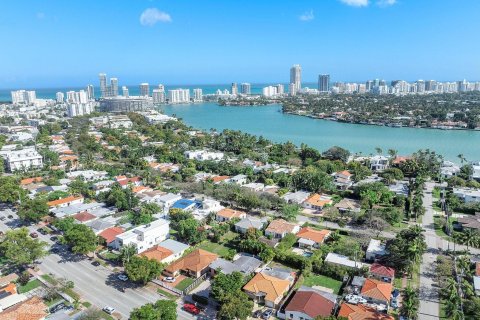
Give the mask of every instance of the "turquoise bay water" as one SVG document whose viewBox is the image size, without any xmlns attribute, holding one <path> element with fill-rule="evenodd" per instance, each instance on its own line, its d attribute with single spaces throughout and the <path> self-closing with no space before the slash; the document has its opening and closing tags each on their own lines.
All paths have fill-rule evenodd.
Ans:
<svg viewBox="0 0 480 320">
<path fill-rule="evenodd" d="M 240 130 L 251 134 L 260 135 L 276 142 L 283 142 L 290 141 L 298 145 L 305 143 L 322 151 L 336 145 L 347 149 L 353 152 L 361 152 L 365 154 L 375 153 L 375 147 L 381 147 L 385 154 L 388 149 L 396 149 L 401 154 L 409 154 L 420 149 L 429 149 L 441 154 L 447 159 L 458 162 L 457 155 L 461 153 L 469 160 L 480 160 L 480 131 L 441 130 L 406 128 L 397 128 L 349 124 L 285 114 L 281 113 L 281 105 L 276 105 L 261 107 L 221 107 L 213 103 L 164 106 L 160 108 L 168 115 L 175 115 L 192 127 L 207 130 L 213 128 L 218 130 L 229 129 Z"/>
</svg>

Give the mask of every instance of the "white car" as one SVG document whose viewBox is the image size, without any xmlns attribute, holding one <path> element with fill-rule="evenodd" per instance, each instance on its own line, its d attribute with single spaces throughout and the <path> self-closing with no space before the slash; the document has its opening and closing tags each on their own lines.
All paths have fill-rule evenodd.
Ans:
<svg viewBox="0 0 480 320">
<path fill-rule="evenodd" d="M 108 314 L 110 314 L 111 315 L 115 310 L 113 307 L 105 306 L 102 310 Z"/>
<path fill-rule="evenodd" d="M 119 274 L 117 277 L 119 280 L 124 281 L 124 282 L 128 280 L 128 277 L 124 274 Z"/>
<path fill-rule="evenodd" d="M 175 280 L 175 277 L 164 277 L 163 280 L 164 282 L 168 282 L 171 283 L 175 282 L 176 278 Z"/>
</svg>

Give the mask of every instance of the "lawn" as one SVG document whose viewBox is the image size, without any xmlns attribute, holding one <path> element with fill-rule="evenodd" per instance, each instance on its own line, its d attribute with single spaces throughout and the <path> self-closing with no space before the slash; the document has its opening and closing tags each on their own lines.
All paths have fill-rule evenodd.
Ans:
<svg viewBox="0 0 480 320">
<path fill-rule="evenodd" d="M 157 288 L 157 292 L 162 295 L 170 299 L 171 300 L 177 300 L 178 298 L 179 297 L 165 290 L 159 288 L 158 290 Z"/>
<path fill-rule="evenodd" d="M 48 274 L 43 274 L 45 275 L 41 275 L 41 278 L 48 282 L 49 283 L 53 285 L 55 285 L 59 282 L 53 278 L 53 277 Z"/>
<path fill-rule="evenodd" d="M 25 293 L 34 289 L 42 285 L 42 283 L 37 279 L 36 279 L 29 281 L 26 285 L 18 287 L 19 293 Z"/>
<path fill-rule="evenodd" d="M 177 284 L 175 288 L 182 291 L 184 290 L 194 282 L 194 279 L 187 277 L 185 278 Z"/>
<path fill-rule="evenodd" d="M 341 281 L 328 277 L 321 275 L 310 275 L 304 279 L 303 285 L 310 287 L 316 286 L 320 286 L 332 289 L 334 294 L 339 294 L 339 293 L 342 283 Z"/>
<path fill-rule="evenodd" d="M 117 254 L 111 252 L 107 252 L 101 255 L 103 256 L 103 257 L 108 260 L 115 261 L 119 258 L 119 256 L 121 255 Z"/>
<path fill-rule="evenodd" d="M 198 248 L 217 254 L 220 256 L 224 257 L 229 256 L 229 248 L 226 247 L 220 244 L 215 243 L 207 241 L 204 241 L 198 245 Z"/>
<path fill-rule="evenodd" d="M 230 231 L 228 231 L 228 232 L 224 234 L 221 238 L 222 243 L 223 242 L 227 242 L 232 240 L 239 236 L 237 233 Z"/>
</svg>

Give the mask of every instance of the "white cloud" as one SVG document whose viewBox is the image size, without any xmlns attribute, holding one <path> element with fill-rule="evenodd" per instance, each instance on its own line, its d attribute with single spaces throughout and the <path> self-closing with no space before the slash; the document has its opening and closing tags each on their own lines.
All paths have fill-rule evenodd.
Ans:
<svg viewBox="0 0 480 320">
<path fill-rule="evenodd" d="M 343 3 L 347 5 L 357 7 L 361 7 L 368 6 L 369 2 L 369 0 L 339 0 Z"/>
<path fill-rule="evenodd" d="M 383 7 L 391 6 L 395 4 L 396 4 L 397 0 L 379 0 L 376 2 L 378 6 Z"/>
<path fill-rule="evenodd" d="M 140 19 L 140 23 L 144 26 L 152 26 L 159 22 L 165 23 L 170 22 L 172 21 L 171 16 L 167 13 L 161 11 L 156 8 L 149 8 L 145 10 L 141 13 Z"/>
<path fill-rule="evenodd" d="M 314 19 L 314 15 L 313 10 L 309 10 L 311 11 L 308 11 L 299 16 L 299 19 L 302 21 L 310 21 Z"/>
</svg>

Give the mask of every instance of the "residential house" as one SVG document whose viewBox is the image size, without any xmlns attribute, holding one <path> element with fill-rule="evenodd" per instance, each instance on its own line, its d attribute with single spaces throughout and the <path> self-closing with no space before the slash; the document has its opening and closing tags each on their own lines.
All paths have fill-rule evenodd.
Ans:
<svg viewBox="0 0 480 320">
<path fill-rule="evenodd" d="M 234 272 L 239 272 L 245 275 L 249 275 L 257 270 L 263 263 L 262 261 L 250 255 L 243 254 L 232 262 L 221 258 L 219 258 L 211 263 L 210 267 L 212 274 L 219 272 L 226 274 L 230 274 Z"/>
<path fill-rule="evenodd" d="M 249 229 L 253 228 L 261 231 L 266 223 L 266 219 L 259 219 L 250 217 L 246 217 L 241 220 L 235 224 L 235 231 L 239 233 L 245 234 Z"/>
<path fill-rule="evenodd" d="M 323 291 L 302 286 L 296 292 L 285 308 L 285 318 L 293 320 L 312 320 L 318 317 L 327 317 L 333 314 L 337 301 L 337 295 Z"/>
<path fill-rule="evenodd" d="M 265 186 L 263 183 L 247 183 L 249 184 L 244 184 L 242 187 L 250 190 L 256 192 L 260 192 L 264 190 Z"/>
<path fill-rule="evenodd" d="M 68 197 L 55 200 L 47 202 L 47 203 L 50 208 L 50 210 L 71 206 L 79 204 L 83 204 L 84 199 L 83 196 L 68 196 Z"/>
<path fill-rule="evenodd" d="M 395 269 L 392 268 L 378 263 L 375 263 L 370 266 L 369 273 L 370 277 L 379 280 L 387 282 L 393 282 L 395 275 Z"/>
<path fill-rule="evenodd" d="M 128 186 L 132 186 L 134 187 L 143 185 L 142 178 L 137 176 L 128 178 L 125 176 L 118 176 L 114 178 L 122 187 L 124 189 L 128 187 Z"/>
<path fill-rule="evenodd" d="M 468 188 L 453 188 L 453 194 L 456 196 L 465 203 L 480 202 L 480 189 Z"/>
<path fill-rule="evenodd" d="M 340 310 L 337 316 L 339 318 L 341 317 L 350 320 L 394 320 L 395 318 L 387 314 L 379 312 L 375 309 L 361 304 L 355 305 L 347 303 L 342 303 Z"/>
<path fill-rule="evenodd" d="M 194 151 L 185 151 L 184 156 L 188 159 L 201 161 L 212 160 L 221 160 L 224 158 L 224 154 L 221 152 L 211 152 L 204 150 L 198 150 Z"/>
<path fill-rule="evenodd" d="M 457 175 L 459 172 L 460 174 L 460 167 L 455 164 L 452 162 L 448 161 L 444 161 L 441 167 L 440 168 L 440 175 L 445 179 L 447 179 Z"/>
<path fill-rule="evenodd" d="M 295 235 L 299 238 L 298 243 L 300 248 L 319 248 L 322 243 L 330 236 L 331 232 L 330 230 L 318 230 L 308 227 L 304 227 Z"/>
<path fill-rule="evenodd" d="M 115 241 L 116 237 L 124 232 L 124 229 L 120 227 L 109 227 L 99 233 L 98 236 L 101 240 L 102 239 L 105 245 L 110 246 Z"/>
<path fill-rule="evenodd" d="M 292 203 L 301 204 L 310 196 L 310 193 L 305 191 L 298 191 L 294 192 L 289 192 L 285 194 L 282 198 L 288 203 Z"/>
<path fill-rule="evenodd" d="M 12 172 L 20 170 L 41 169 L 43 166 L 43 157 L 37 151 L 34 147 L 27 147 L 20 150 L 13 150 L 1 155 L 4 157 L 6 168 L 9 172 Z"/>
<path fill-rule="evenodd" d="M 112 217 L 104 217 L 106 218 L 102 218 L 95 220 L 94 220 L 86 224 L 94 233 L 98 235 L 104 231 L 113 227 L 114 227 L 118 220 Z M 108 242 L 109 246 L 114 246 L 114 241 L 110 241 Z M 116 233 L 115 237 L 120 234 L 124 232 L 122 232 L 117 234 Z"/>
<path fill-rule="evenodd" d="M 375 239 L 371 239 L 369 243 L 368 247 L 366 251 L 366 260 L 369 261 L 373 261 L 385 255 L 386 253 L 385 248 L 387 247 L 379 240 Z"/>
<path fill-rule="evenodd" d="M 475 293 L 475 295 L 480 296 L 480 276 L 474 276 L 473 279 L 473 285 Z"/>
<path fill-rule="evenodd" d="M 324 261 L 326 263 L 337 265 L 349 268 L 353 268 L 360 269 L 364 267 L 368 266 L 368 264 L 352 260 L 346 256 L 345 256 L 331 252 L 329 252 L 326 257 Z"/>
<path fill-rule="evenodd" d="M 5 320 L 44 320 L 48 314 L 48 308 L 40 297 L 35 296 L 1 312 L 0 313 L 0 319 Z"/>
<path fill-rule="evenodd" d="M 340 213 L 359 213 L 361 210 L 361 205 L 359 201 L 354 199 L 344 198 L 334 205 L 334 207 L 338 209 Z"/>
<path fill-rule="evenodd" d="M 389 191 L 393 192 L 394 193 L 398 196 L 402 196 L 407 197 L 409 196 L 409 187 L 407 182 L 397 182 L 397 183 L 389 185 L 388 187 Z"/>
<path fill-rule="evenodd" d="M 72 216 L 76 221 L 77 222 L 81 224 L 85 224 L 92 221 L 93 220 L 98 219 L 98 217 L 92 214 L 87 211 L 82 211 Z"/>
<path fill-rule="evenodd" d="M 333 205 L 333 202 L 332 197 L 328 196 L 324 194 L 320 194 L 314 193 L 316 194 L 311 195 L 308 199 L 303 202 L 303 206 L 308 209 L 310 209 L 320 211 L 326 206 L 331 205 Z"/>
<path fill-rule="evenodd" d="M 113 247 L 118 250 L 124 246 L 133 244 L 136 248 L 138 254 L 154 246 L 167 239 L 169 235 L 169 221 L 162 219 L 158 219 L 148 224 L 139 226 L 116 236 L 116 238 L 113 244 Z"/>
<path fill-rule="evenodd" d="M 474 214 L 476 215 L 466 215 L 457 219 L 457 221 L 461 226 L 464 229 L 473 229 L 479 231 L 480 231 L 480 212 L 478 212 Z"/>
<path fill-rule="evenodd" d="M 241 174 L 231 177 L 229 182 L 234 183 L 239 185 L 243 185 L 247 183 L 247 176 L 242 174 Z"/>
<path fill-rule="evenodd" d="M 201 207 L 201 202 L 199 201 L 187 199 L 181 199 L 177 201 L 169 208 L 172 209 L 178 209 L 184 211 L 192 211 Z"/>
<path fill-rule="evenodd" d="M 214 184 L 216 184 L 225 183 L 229 181 L 230 177 L 231 176 L 214 176 L 210 178 Z"/>
<path fill-rule="evenodd" d="M 338 189 L 343 190 L 349 189 L 353 184 L 353 179 L 352 181 L 353 174 L 346 170 L 336 172 L 332 174 L 332 175 L 334 179 L 334 183 Z"/>
<path fill-rule="evenodd" d="M 20 181 L 20 185 L 23 186 L 31 184 L 40 183 L 43 181 L 43 177 L 35 177 L 31 178 L 27 178 L 23 179 Z"/>
<path fill-rule="evenodd" d="M 192 277 L 197 278 L 204 274 L 208 272 L 210 264 L 218 258 L 218 255 L 201 249 L 196 249 L 185 256 L 172 263 L 166 267 L 163 271 L 165 275 L 170 276 L 176 276 L 181 272 L 186 274 Z"/>
<path fill-rule="evenodd" d="M 265 233 L 266 236 L 270 236 L 273 238 L 282 238 L 289 233 L 293 234 L 297 234 L 300 230 L 299 226 L 293 223 L 288 222 L 283 219 L 277 219 L 272 221 L 271 221 L 268 227 L 266 228 Z"/>
<path fill-rule="evenodd" d="M 69 172 L 65 175 L 70 179 L 73 180 L 79 177 L 83 177 L 84 181 L 90 182 L 91 181 L 103 180 L 107 179 L 108 175 L 109 174 L 105 171 L 85 170 L 81 170 L 77 171 Z"/>
<path fill-rule="evenodd" d="M 158 196 L 155 201 L 157 203 L 163 208 L 164 212 L 164 213 L 168 213 L 169 209 L 173 206 L 174 203 L 182 199 L 181 195 L 169 193 L 161 196 Z"/>
<path fill-rule="evenodd" d="M 373 171 L 383 171 L 389 167 L 389 158 L 385 156 L 381 155 L 376 155 L 372 157 L 370 157 L 369 161 L 370 165 L 370 169 Z"/>
<path fill-rule="evenodd" d="M 472 170 L 471 178 L 475 180 L 480 182 L 480 162 L 475 162 L 471 164 Z"/>
<path fill-rule="evenodd" d="M 144 256 L 150 259 L 154 259 L 161 263 L 170 263 L 180 258 L 183 254 L 190 246 L 186 244 L 170 239 L 168 239 L 155 246 L 141 253 L 141 256 Z"/>
<path fill-rule="evenodd" d="M 216 213 L 216 220 L 220 222 L 228 222 L 232 220 L 233 219 L 243 219 L 247 216 L 246 212 L 240 210 L 236 210 L 228 208 L 224 208 Z"/>
<path fill-rule="evenodd" d="M 367 278 L 359 294 L 370 303 L 389 305 L 391 298 L 391 294 L 393 290 L 393 285 L 389 282 L 387 282 L 371 278 Z"/>
<path fill-rule="evenodd" d="M 242 288 L 248 296 L 260 304 L 265 304 L 265 306 L 272 308 L 276 308 L 289 290 L 292 284 L 289 280 L 281 279 L 267 274 L 263 272 L 259 272 Z"/>
</svg>

